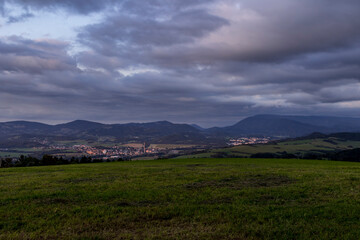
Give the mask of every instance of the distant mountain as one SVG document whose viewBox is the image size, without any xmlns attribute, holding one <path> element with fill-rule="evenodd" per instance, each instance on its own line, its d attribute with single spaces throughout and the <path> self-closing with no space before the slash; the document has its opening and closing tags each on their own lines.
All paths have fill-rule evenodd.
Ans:
<svg viewBox="0 0 360 240">
<path fill-rule="evenodd" d="M 28 134 L 33 135 L 43 134 L 47 132 L 53 128 L 53 126 L 45 124 L 35 122 L 19 121 L 12 121 L 14 122 L 10 122 L 0 123 L 0 139 L 3 139 L 9 137 L 7 136 L 12 136 Z"/>
<path fill-rule="evenodd" d="M 284 118 L 276 116 L 267 116 L 264 115 L 260 116 L 256 116 L 247 118 L 232 126 L 223 128 L 225 132 L 234 136 L 241 135 L 256 135 L 286 137 L 292 137 L 304 135 L 309 134 L 315 131 L 321 131 L 326 130 L 322 127 L 315 126 L 308 124 L 302 123 L 297 121 Z"/>
<path fill-rule="evenodd" d="M 222 128 L 214 128 L 210 131 L 233 136 L 245 135 L 250 136 L 258 135 L 276 137 L 297 137 L 307 135 L 316 132 L 326 133 L 345 132 L 355 132 L 360 131 L 360 118 L 333 117 L 317 116 L 293 116 L 271 115 L 258 115 L 244 119 L 233 126 Z"/>
<path fill-rule="evenodd" d="M 208 136 L 201 131 L 190 125 L 186 124 L 175 124 L 167 121 L 163 121 L 147 123 L 109 124 L 104 124 L 81 120 L 77 120 L 66 124 L 50 125 L 22 121 L 20 122 L 14 122 L 0 123 L 0 147 L 38 146 L 44 140 L 50 143 L 59 140 L 90 140 L 95 142 L 101 139 L 110 139 L 115 142 L 127 142 L 129 141 L 159 143 L 182 143 L 195 144 L 219 142 L 219 139 L 212 138 Z"/>
<path fill-rule="evenodd" d="M 56 136 L 71 136 L 79 138 L 91 138 L 91 135 L 87 132 L 92 130 L 105 127 L 106 125 L 100 123 L 82 120 L 77 120 L 68 123 L 55 125 L 52 128 L 47 134 L 47 135 Z"/>
<path fill-rule="evenodd" d="M 159 121 L 161 122 L 141 123 L 117 124 L 108 125 L 104 125 L 103 127 L 93 129 L 88 131 L 89 135 L 104 136 L 110 136 L 115 137 L 122 140 L 129 140 L 133 139 L 146 140 L 146 141 L 151 140 L 156 141 L 156 139 L 171 135 L 177 135 L 196 134 L 200 134 L 200 131 L 193 127 L 189 125 L 185 124 L 174 124 L 170 122 L 166 121 Z"/>
<path fill-rule="evenodd" d="M 50 125 L 33 122 L 20 121 L 0 123 L 0 147 L 9 146 L 28 146 L 51 143 L 51 141 L 81 139 L 95 142 L 101 139 L 110 139 L 115 142 L 126 142 L 130 141 L 135 142 L 168 143 L 207 144 L 224 144 L 229 137 L 253 136 L 263 136 L 283 138 L 304 136 L 315 132 L 326 134 L 340 132 L 360 132 L 360 118 L 304 116 L 259 115 L 245 119 L 231 126 L 222 128 L 218 127 L 204 129 L 196 125 L 182 124 L 176 124 L 166 121 L 143 123 L 113 124 L 104 124 L 82 120 L 78 120 L 64 124 Z"/>
<path fill-rule="evenodd" d="M 192 124 L 189 126 L 191 126 L 197 129 L 203 131 L 207 129 L 203 128 L 200 126 L 196 124 Z"/>
<path fill-rule="evenodd" d="M 283 116 L 283 118 L 284 118 L 311 125 L 316 126 L 318 126 L 328 128 L 329 132 L 348 132 L 359 131 L 360 129 L 360 118 L 340 117 L 317 116 Z"/>
<path fill-rule="evenodd" d="M 75 130 L 79 131 L 80 129 L 81 131 L 88 130 L 98 128 L 105 126 L 105 125 L 100 123 L 88 121 L 82 120 L 76 120 L 68 123 L 55 125 L 54 128 L 57 130 L 66 129 Z"/>
</svg>

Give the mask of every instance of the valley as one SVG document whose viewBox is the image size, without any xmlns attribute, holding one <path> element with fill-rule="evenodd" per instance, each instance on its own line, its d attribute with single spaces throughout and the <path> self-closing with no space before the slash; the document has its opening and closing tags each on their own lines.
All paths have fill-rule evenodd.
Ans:
<svg viewBox="0 0 360 240">
<path fill-rule="evenodd" d="M 107 124 L 79 120 L 63 124 L 53 125 L 23 121 L 0 123 L 0 158 L 16 158 L 22 155 L 40 158 L 44 154 L 69 159 L 73 157 L 79 158 L 83 156 L 104 160 L 115 159 L 135 159 L 143 157 L 150 159 L 182 157 L 250 157 L 255 154 L 269 154 L 274 157 L 292 157 L 302 158 L 308 155 L 314 157 L 318 154 L 323 154 L 328 152 L 355 149 L 359 147 L 360 138 L 350 139 L 332 134 L 336 134 L 340 132 L 346 132 L 355 134 L 360 131 L 360 119 L 343 117 L 262 115 L 258 115 L 242 120 L 234 125 L 226 127 L 203 128 L 192 124 L 180 124 L 164 121 L 145 123 Z M 318 132 L 317 137 L 313 132 Z"/>
</svg>

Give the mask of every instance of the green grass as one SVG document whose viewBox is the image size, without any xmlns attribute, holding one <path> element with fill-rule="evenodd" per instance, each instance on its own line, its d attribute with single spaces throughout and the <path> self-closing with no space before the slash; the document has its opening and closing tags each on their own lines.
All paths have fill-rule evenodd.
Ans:
<svg viewBox="0 0 360 240">
<path fill-rule="evenodd" d="M 43 150 L 31 148 L 13 148 L 15 149 L 10 149 L 7 151 L 1 151 L 0 153 L 0 157 L 18 157 L 22 155 L 26 155 L 36 153 L 41 151 Z"/>
<path fill-rule="evenodd" d="M 16 158 L 22 155 L 27 155 L 31 152 L 26 152 L 10 151 L 4 151 L 0 152 L 0 157 L 5 157 L 3 158 L 7 157 L 14 158 L 12 157 Z"/>
<path fill-rule="evenodd" d="M 54 154 L 54 150 L 52 149 L 43 149 L 23 148 L 15 148 L 13 149 L 9 149 L 8 151 L 4 151 L 0 152 L 0 157 L 5 157 L 3 158 L 10 157 L 18 158 L 22 155 L 26 156 L 29 155 L 34 156 L 34 155 L 41 158 L 42 155 L 47 154 Z M 80 153 L 76 151 L 71 149 L 66 149 L 68 150 L 62 150 L 59 152 L 62 156 L 63 155 L 71 157 L 73 156 L 76 157 L 80 157 L 84 155 L 84 153 Z"/>
<path fill-rule="evenodd" d="M 0 239 L 357 239 L 360 235 L 360 165 L 356 163 L 304 160 L 252 159 L 189 159 L 187 160 L 161 160 L 39 167 L 0 169 Z"/>
</svg>

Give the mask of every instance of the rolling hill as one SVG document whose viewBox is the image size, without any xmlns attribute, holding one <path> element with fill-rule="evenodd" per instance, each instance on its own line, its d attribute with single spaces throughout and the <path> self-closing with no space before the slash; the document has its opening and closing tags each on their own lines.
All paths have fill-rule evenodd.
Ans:
<svg viewBox="0 0 360 240">
<path fill-rule="evenodd" d="M 308 158 L 312 159 L 325 156 L 328 158 L 337 153 L 348 153 L 345 151 L 352 151 L 356 149 L 360 149 L 360 133 L 336 133 L 330 134 L 314 133 L 307 136 L 296 138 L 276 141 L 266 144 L 246 145 L 242 145 L 230 147 L 213 149 L 201 153 L 184 156 L 180 156 L 180 158 L 226 157 L 254 157 L 258 156 L 271 158 L 275 157 L 298 158 Z"/>
</svg>

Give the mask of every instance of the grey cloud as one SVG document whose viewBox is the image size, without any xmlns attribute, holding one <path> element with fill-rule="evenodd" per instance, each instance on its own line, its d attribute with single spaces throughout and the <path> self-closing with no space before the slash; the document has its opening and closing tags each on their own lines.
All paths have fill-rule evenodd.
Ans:
<svg viewBox="0 0 360 240">
<path fill-rule="evenodd" d="M 135 1 L 127 0 L 129 1 L 124 1 L 120 8 L 119 13 L 129 15 L 136 16 L 144 18 L 149 18 L 147 19 L 154 18 L 160 20 L 166 20 L 172 17 L 176 13 L 182 12 L 182 11 L 198 9 L 202 9 L 201 6 L 203 7 L 217 0 L 169 0 L 165 1 L 161 0 L 153 0 Z"/>
<path fill-rule="evenodd" d="M 227 20 L 212 15 L 203 10 L 193 10 L 174 13 L 168 20 L 160 21 L 155 19 L 151 19 L 139 17 L 132 17 L 120 15 L 115 15 L 111 17 L 103 23 L 93 25 L 86 27 L 85 31 L 79 34 L 80 41 L 93 47 L 97 50 L 109 56 L 134 55 L 140 55 L 144 54 L 144 58 L 152 51 L 152 47 L 157 46 L 170 46 L 178 44 L 190 43 L 216 29 L 227 24 Z"/>
<path fill-rule="evenodd" d="M 328 86 L 322 89 L 318 92 L 318 97 L 322 99 L 320 100 L 325 103 L 334 103 L 341 102 L 356 101 L 360 101 L 360 83 L 358 82 L 355 82 L 351 83 L 347 83 L 349 84 L 344 83 L 340 86 Z"/>
<path fill-rule="evenodd" d="M 91 120 L 113 122 L 167 120 L 178 122 L 197 122 L 206 126 L 231 124 L 246 116 L 262 113 L 297 114 L 332 114 L 355 115 L 360 114 L 360 107 L 351 102 L 360 101 L 360 47 L 359 32 L 360 22 L 358 16 L 360 5 L 359 1 L 311 0 L 292 1 L 275 0 L 265 6 L 265 0 L 170 1 L 150 0 L 146 1 L 120 1 L 107 12 L 102 22 L 79 29 L 78 41 L 87 49 L 79 52 L 73 57 L 68 54 L 69 43 L 51 40 L 40 41 L 15 37 L 0 40 L 0 109 L 9 118 L 68 120 L 83 118 Z M 89 2 L 88 10 L 77 1 L 66 2 L 12 1 L 36 9 L 60 8 L 79 13 L 103 10 L 105 5 Z"/>
<path fill-rule="evenodd" d="M 24 13 L 18 16 L 9 16 L 7 22 L 8 23 L 14 23 L 21 22 L 29 18 L 35 17 L 34 16 L 34 14 L 27 12 Z"/>
<path fill-rule="evenodd" d="M 149 15 L 162 13 L 166 15 L 168 11 L 174 11 L 192 6 L 196 6 L 202 4 L 211 2 L 214 0 L 182 0 L 184 1 L 176 0 L 165 1 L 157 0 L 146 0 L 142 1 L 124 0 L 60 0 L 18 0 L 0 0 L 0 11 L 3 15 L 7 15 L 8 10 L 5 5 L 15 5 L 23 8 L 25 13 L 19 17 L 10 16 L 9 21 L 13 20 L 18 21 L 22 18 L 29 17 L 24 15 L 30 10 L 36 11 L 39 10 L 56 11 L 60 9 L 66 10 L 70 13 L 81 14 L 87 14 L 102 11 L 108 9 L 120 9 L 129 13 L 141 15 Z"/>
<path fill-rule="evenodd" d="M 62 8 L 76 13 L 85 14 L 93 12 L 102 10 L 111 4 L 114 4 L 118 1 L 112 0 L 104 0 L 100 1 L 96 0 L 60 0 L 62 1 L 54 0 L 45 0 L 47 1 L 39 0 L 0 0 L 0 7 L 4 13 L 6 11 L 5 4 L 14 4 L 19 6 L 25 9 L 38 10 L 56 10 Z"/>
<path fill-rule="evenodd" d="M 153 24 L 156 34 L 160 26 L 166 26 L 166 22 L 157 22 L 153 19 L 136 18 L 136 24 L 127 22 L 123 26 L 118 21 L 122 17 L 108 17 L 104 23 L 87 27 L 81 37 L 85 39 L 84 43 L 93 48 L 92 54 L 117 60 L 112 69 L 134 66 L 150 67 L 160 71 L 165 78 L 161 83 L 147 73 L 148 79 L 135 74 L 130 81 L 138 89 L 153 90 L 168 100 L 169 95 L 175 97 L 176 88 L 187 99 L 194 99 L 216 105 L 238 105 L 240 109 L 246 106 L 247 112 L 256 112 L 258 108 L 264 111 L 276 105 L 275 111 L 280 112 L 284 109 L 295 111 L 309 111 L 309 106 L 315 107 L 323 104 L 341 102 L 357 99 L 354 94 L 347 98 L 350 89 L 346 88 L 333 97 L 331 91 L 350 82 L 358 82 L 360 74 L 358 60 L 359 27 L 360 22 L 357 16 L 360 9 L 360 4 L 355 1 L 342 2 L 332 1 L 330 6 L 326 1 L 292 1 L 276 0 L 270 6 L 264 7 L 264 1 L 243 1 L 240 10 L 228 9 L 224 12 L 214 10 L 221 2 L 231 6 L 232 1 L 216 1 L 213 6 L 201 10 L 209 16 L 216 16 L 225 20 L 221 25 L 207 30 L 205 35 L 192 35 L 192 41 L 186 41 L 187 33 L 203 29 L 195 24 L 188 28 L 192 31 L 176 31 L 176 39 L 171 38 L 173 33 L 170 28 L 163 31 L 165 36 L 160 43 L 150 35 L 136 38 L 138 32 L 145 33 Z M 117 26 L 126 29 L 120 33 L 113 31 Z M 98 59 L 97 65 L 110 65 Z M 188 18 L 189 22 L 197 20 L 195 15 Z M 240 20 L 234 13 L 241 15 Z"/>
<path fill-rule="evenodd" d="M 357 30 L 360 26 L 360 22 L 358 15 L 360 8 L 360 3 L 357 1 L 345 1 L 341 2 L 337 1 L 320 0 L 312 1 L 308 0 L 300 1 L 291 1 L 275 0 L 264 8 L 263 1 L 259 0 L 252 1 L 247 0 L 243 1 L 243 10 L 252 10 L 260 19 L 244 21 L 244 25 L 240 22 L 238 29 L 241 33 L 249 36 L 243 37 L 243 41 L 250 41 L 252 42 L 238 49 L 238 54 L 233 54 L 234 59 L 249 61 L 262 61 L 275 60 L 300 54 L 325 51 L 348 46 L 359 41 L 360 34 Z"/>
<path fill-rule="evenodd" d="M 63 42 L 52 40 L 41 40 L 35 41 L 13 36 L 11 37 L 0 39 L 0 71 L 21 72 L 26 72 L 34 74 L 39 74 L 44 71 L 51 70 L 61 71 L 74 68 L 75 62 L 67 53 L 67 44 Z"/>
<path fill-rule="evenodd" d="M 360 3 L 353 1 L 340 2 L 332 0 L 330 5 L 326 0 L 309 1 L 311 0 L 295 1 L 276 0 L 269 6 L 264 7 L 263 0 L 248 1 L 243 0 L 239 9 L 235 7 L 237 1 L 227 0 L 215 2 L 208 7 L 199 8 L 195 11 L 182 13 L 175 10 L 169 11 L 166 4 L 156 5 L 156 14 L 144 17 L 136 15 L 132 18 L 122 14 L 109 17 L 102 23 L 89 26 L 80 33 L 81 42 L 93 48 L 102 55 L 115 56 L 126 59 L 131 64 L 138 63 L 173 68 L 177 68 L 182 65 L 187 68 L 196 64 L 205 65 L 227 62 L 279 62 L 314 53 L 324 53 L 338 49 L 351 47 L 359 41 L 360 37 L 359 29 L 360 23 L 358 16 L 360 9 Z M 164 10 L 169 18 L 163 21 L 158 21 L 157 18 Z"/>
</svg>

